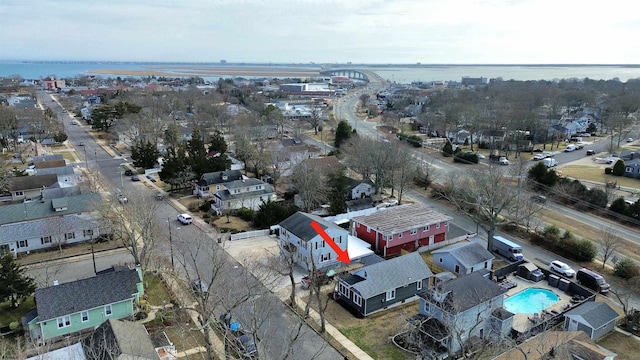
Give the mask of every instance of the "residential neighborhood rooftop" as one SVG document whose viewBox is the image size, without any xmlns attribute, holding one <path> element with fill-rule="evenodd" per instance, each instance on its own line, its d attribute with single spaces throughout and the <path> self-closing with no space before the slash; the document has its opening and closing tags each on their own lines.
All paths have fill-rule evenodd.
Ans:
<svg viewBox="0 0 640 360">
<path fill-rule="evenodd" d="M 378 232 L 388 234 L 394 234 L 403 232 L 409 229 L 430 225 L 438 223 L 452 221 L 451 217 L 440 213 L 434 210 L 415 204 L 408 204 L 399 206 L 386 208 L 372 214 L 356 217 L 352 220 L 356 222 L 369 227 L 376 228 Z"/>
</svg>

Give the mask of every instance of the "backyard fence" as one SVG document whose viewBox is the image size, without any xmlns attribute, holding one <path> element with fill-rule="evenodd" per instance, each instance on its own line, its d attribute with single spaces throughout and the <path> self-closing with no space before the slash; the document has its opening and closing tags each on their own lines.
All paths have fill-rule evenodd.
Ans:
<svg viewBox="0 0 640 360">
<path fill-rule="evenodd" d="M 270 235 L 271 231 L 272 230 L 266 229 L 264 230 L 260 230 L 250 231 L 233 234 L 231 234 L 230 239 L 232 241 L 245 239 L 255 237 L 262 236 L 266 236 Z"/>
</svg>

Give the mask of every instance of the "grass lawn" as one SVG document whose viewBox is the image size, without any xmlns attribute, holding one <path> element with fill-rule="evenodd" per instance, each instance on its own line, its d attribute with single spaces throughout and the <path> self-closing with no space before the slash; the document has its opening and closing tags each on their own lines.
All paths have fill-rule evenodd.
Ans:
<svg viewBox="0 0 640 360">
<path fill-rule="evenodd" d="M 403 360 L 412 358 L 409 354 L 404 352 L 398 348 L 392 343 L 390 338 L 398 333 L 407 329 L 408 325 L 405 319 L 417 313 L 419 305 L 417 301 L 401 306 L 391 308 L 363 319 L 357 318 L 343 307 L 335 301 L 330 299 L 325 313 L 327 321 L 335 327 L 364 351 L 375 359 L 394 359 Z M 316 303 L 312 301 L 312 306 L 317 309 Z"/>
<path fill-rule="evenodd" d="M 22 316 L 26 315 L 29 311 L 35 307 L 34 298 L 33 296 L 30 296 L 17 307 L 19 308 L 11 308 L 9 301 L 0 303 L 0 326 L 8 326 L 11 322 L 16 321 L 20 322 Z"/>
<path fill-rule="evenodd" d="M 144 276 L 145 293 L 148 297 L 149 304 L 153 306 L 162 306 L 164 300 L 164 304 L 168 304 L 171 300 L 170 296 L 160 278 L 157 274 L 150 273 L 146 273 Z"/>
<path fill-rule="evenodd" d="M 628 360 L 637 359 L 640 352 L 640 341 L 636 338 L 614 331 L 597 342 L 597 344 L 606 348 L 609 350 L 618 354 L 615 360 Z"/>
</svg>

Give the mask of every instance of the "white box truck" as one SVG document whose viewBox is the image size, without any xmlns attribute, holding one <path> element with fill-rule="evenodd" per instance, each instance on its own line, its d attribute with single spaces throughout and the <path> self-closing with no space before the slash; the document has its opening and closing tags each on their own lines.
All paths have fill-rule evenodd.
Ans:
<svg viewBox="0 0 640 360">
<path fill-rule="evenodd" d="M 503 237 L 495 235 L 493 238 L 492 250 L 497 253 L 507 258 L 512 261 L 518 261 L 523 260 L 522 247 L 519 245 Z"/>
</svg>

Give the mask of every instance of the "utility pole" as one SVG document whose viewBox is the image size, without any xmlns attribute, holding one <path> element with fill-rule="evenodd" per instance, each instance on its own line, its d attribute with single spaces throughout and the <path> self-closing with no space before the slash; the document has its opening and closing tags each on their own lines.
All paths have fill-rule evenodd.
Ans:
<svg viewBox="0 0 640 360">
<path fill-rule="evenodd" d="M 173 249 L 172 238 L 171 228 L 170 224 L 171 224 L 169 216 L 167 219 L 169 232 L 170 254 L 171 260 L 172 270 L 175 270 L 174 263 Z"/>
</svg>

